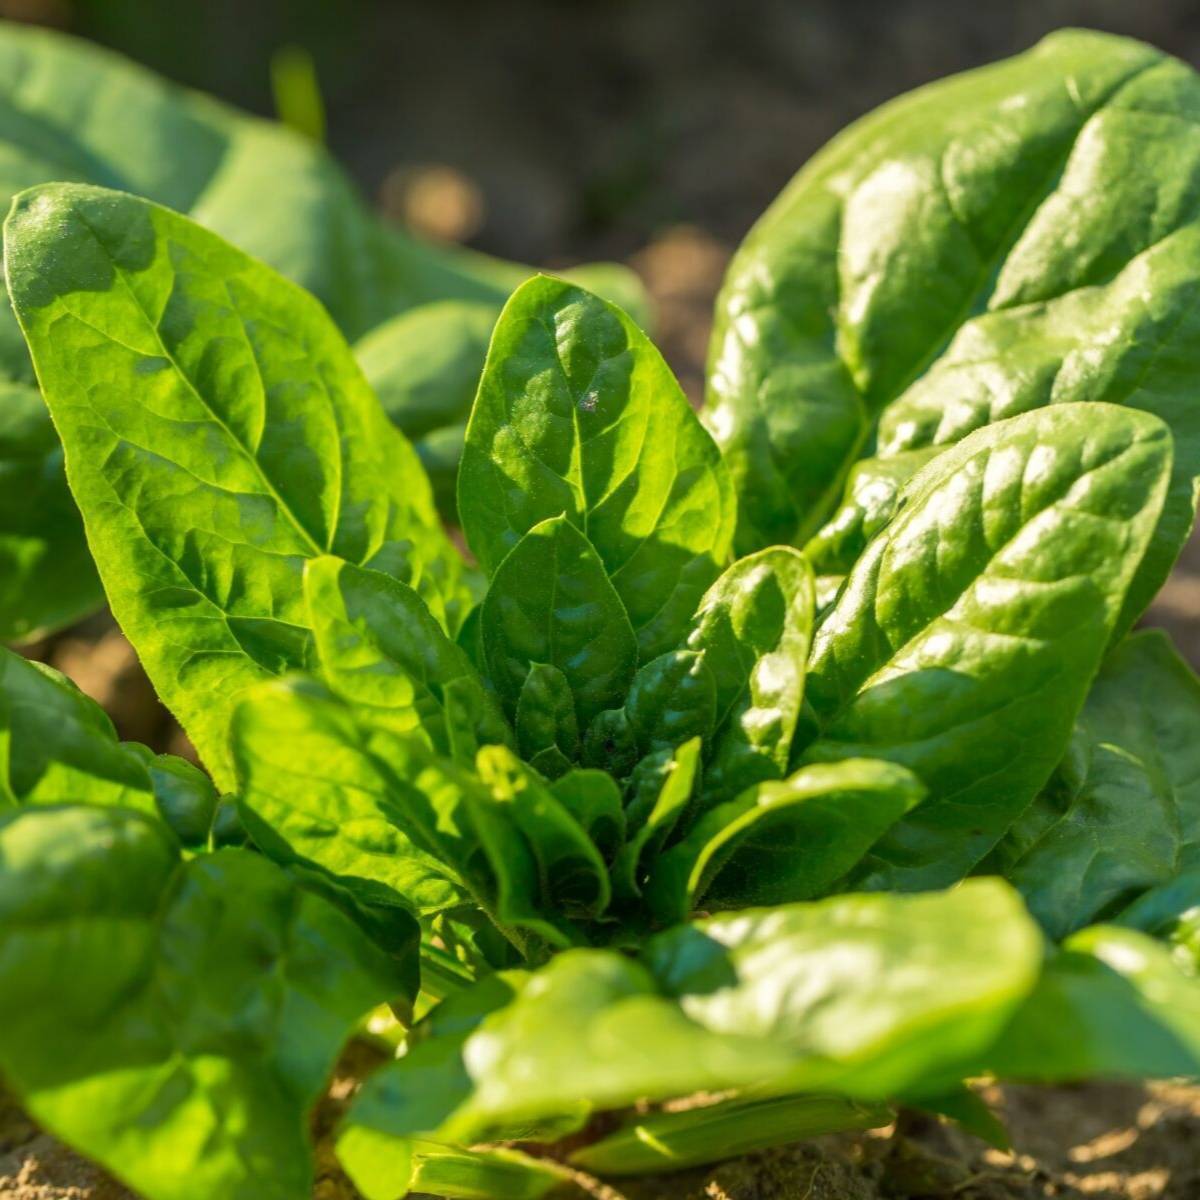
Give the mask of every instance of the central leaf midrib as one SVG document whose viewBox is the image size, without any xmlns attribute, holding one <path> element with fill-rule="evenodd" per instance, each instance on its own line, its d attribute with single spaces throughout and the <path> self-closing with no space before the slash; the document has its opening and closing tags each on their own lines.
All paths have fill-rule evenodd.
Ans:
<svg viewBox="0 0 1200 1200">
<path fill-rule="evenodd" d="M 159 328 L 146 309 L 128 279 L 126 273 L 111 254 L 95 229 L 76 205 L 72 204 L 72 210 L 111 265 L 126 294 L 150 330 L 165 359 L 170 363 L 176 375 L 251 467 L 262 483 L 266 492 L 277 504 L 294 529 L 308 546 L 312 557 L 321 556 L 326 552 L 316 541 L 279 491 L 255 455 L 218 413 L 195 385 L 166 344 Z M 177 277 L 172 269 L 172 279 L 176 281 Z"/>
</svg>

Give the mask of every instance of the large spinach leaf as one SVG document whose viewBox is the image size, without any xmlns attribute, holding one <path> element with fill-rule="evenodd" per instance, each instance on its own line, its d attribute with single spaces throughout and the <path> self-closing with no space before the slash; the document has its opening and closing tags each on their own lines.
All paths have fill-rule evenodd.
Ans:
<svg viewBox="0 0 1200 1200">
<path fill-rule="evenodd" d="M 468 428 L 458 488 L 459 512 L 469 544 L 490 576 L 522 537 L 541 522 L 563 514 L 593 545 L 633 625 L 643 662 L 675 646 L 698 601 L 727 559 L 734 525 L 734 500 L 720 452 L 699 423 L 658 351 L 624 313 L 595 296 L 561 280 L 541 276 L 523 285 L 510 299 L 496 327 Z"/>
<path fill-rule="evenodd" d="M 418 589 L 452 631 L 467 600 L 461 561 L 439 526 L 425 477 L 410 446 L 387 421 L 335 327 L 317 302 L 284 279 L 181 216 L 130 196 L 80 185 L 56 185 L 22 194 L 6 226 L 5 249 L 10 295 L 29 342 L 48 404 L 66 446 L 69 477 L 112 608 L 165 702 L 174 710 L 221 784 L 231 781 L 224 731 L 239 691 L 262 677 L 313 662 L 312 639 L 301 583 L 304 561 L 329 553 L 395 574 Z"/>
<path fill-rule="evenodd" d="M 870 1099 L 885 1098 L 920 1080 L 954 1078 L 990 1045 L 1038 979 L 1042 941 L 1014 893 L 995 881 L 971 881 L 953 893 L 916 897 L 861 896 L 719 917 L 676 928 L 649 941 L 636 959 L 600 950 L 569 950 L 533 975 L 510 980 L 504 995 L 490 988 L 470 1016 L 421 1031 L 407 1055 L 370 1078 L 353 1108 L 345 1137 L 362 1127 L 401 1143 L 421 1136 L 466 1143 L 498 1137 L 530 1136 L 578 1111 L 734 1088 L 753 1088 L 758 1095 L 813 1089 Z"/>
<path fill-rule="evenodd" d="M 804 761 L 832 761 L 863 756 L 888 758 L 913 770 L 929 789 L 929 799 L 890 829 L 853 880 L 874 887 L 924 888 L 952 883 L 987 854 L 1040 790 L 1060 758 L 1155 526 L 1170 475 L 1172 438 L 1157 417 L 1112 405 L 1078 404 L 1039 410 L 981 429 L 935 460 L 913 481 L 907 505 L 867 548 L 817 632 L 807 683 L 815 734 L 801 752 Z"/>
<path fill-rule="evenodd" d="M 1106 913 L 1130 897 L 1200 865 L 1200 682 L 1160 632 L 1147 631 L 1127 639 L 1105 662 L 1078 717 L 1064 761 L 1047 788 L 998 847 L 993 862 L 1021 890 L 1034 914 L 1053 937 L 1059 938 Z"/>
<path fill-rule="evenodd" d="M 741 547 L 809 538 L 830 513 L 853 461 L 873 449 L 903 473 L 915 449 L 952 443 L 979 425 L 1042 405 L 1079 400 L 1117 402 L 1158 413 L 1169 423 L 1178 443 L 1171 489 L 1145 563 L 1127 599 L 1121 626 L 1126 628 L 1162 582 L 1192 522 L 1194 480 L 1200 471 L 1200 425 L 1191 393 L 1198 360 L 1197 290 L 1200 286 L 1200 142 L 1196 129 L 1200 80 L 1190 69 L 1137 42 L 1081 31 L 1055 33 L 1026 55 L 924 88 L 885 107 L 846 131 L 801 171 L 748 237 L 726 279 L 713 340 L 708 418 L 739 486 Z M 834 522 L 843 531 L 869 513 L 852 482 L 846 508 Z"/>
<path fill-rule="evenodd" d="M 0 23 L 0 205 L 28 187 L 51 181 L 79 181 L 128 191 L 186 213 L 316 294 L 348 338 L 359 339 L 400 313 L 414 312 L 412 324 L 385 325 L 362 346 L 364 361 L 384 384 L 390 416 L 429 446 L 440 484 L 457 464 L 467 386 L 472 393 L 486 349 L 486 332 L 508 293 L 530 274 L 529 269 L 462 250 L 426 245 L 374 217 L 333 159 L 310 139 L 178 87 L 96 46 L 23 24 Z M 57 439 L 37 396 L 25 348 L 7 305 L 0 309 L 0 637 L 16 637 L 67 622 L 99 605 L 102 595 L 65 482 Z M 580 268 L 577 277 L 625 304 L 640 308 L 644 300 L 632 274 L 614 265 Z M 408 415 L 413 403 L 440 415 L 414 429 Z M 464 338 L 461 310 L 479 314 Z"/>
<path fill-rule="evenodd" d="M 20 810 L 0 817 L 0 1070 L 38 1122 L 99 1161 L 132 1187 L 163 1200 L 276 1200 L 307 1200 L 313 1182 L 306 1118 L 356 1021 L 373 1005 L 405 995 L 409 973 L 369 940 L 349 917 L 257 854 L 228 849 L 183 864 L 170 836 L 149 818 L 120 808 L 51 807 Z"/>
</svg>

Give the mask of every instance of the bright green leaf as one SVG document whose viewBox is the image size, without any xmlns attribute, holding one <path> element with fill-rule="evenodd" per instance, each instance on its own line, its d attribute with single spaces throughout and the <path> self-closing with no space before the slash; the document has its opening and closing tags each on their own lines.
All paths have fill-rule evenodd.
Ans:
<svg viewBox="0 0 1200 1200">
<path fill-rule="evenodd" d="M 851 760 L 803 767 L 785 780 L 756 784 L 736 798 L 707 811 L 682 840 L 655 860 L 645 891 L 646 903 L 664 925 L 684 919 L 696 908 L 719 910 L 766 904 L 780 904 L 819 897 L 856 864 L 885 831 L 924 797 L 924 787 L 903 767 L 876 760 Z"/>
<path fill-rule="evenodd" d="M 239 693 L 258 679 L 309 663 L 313 651 L 300 579 L 305 560 L 329 553 L 396 574 L 417 588 L 455 627 L 464 602 L 461 562 L 437 523 L 427 483 L 411 449 L 384 416 L 329 317 L 310 296 L 183 217 L 128 195 L 77 185 L 53 185 L 22 194 L 4 230 L 9 291 L 31 348 L 46 398 L 66 448 L 68 474 L 111 605 L 164 701 L 176 712 L 222 787 L 231 781 L 224 731 Z"/>
<path fill-rule="evenodd" d="M 508 743 L 512 736 L 497 705 L 462 649 L 449 639 L 416 591 L 390 576 L 330 557 L 310 559 L 303 570 L 309 623 L 313 631 L 322 676 L 335 693 L 363 710 L 365 718 L 385 725 L 399 733 L 418 733 L 440 754 L 449 755 L 464 740 L 469 750 L 467 761 L 474 760 L 473 744 Z"/>
<path fill-rule="evenodd" d="M 0 924 L 6 932 L 0 954 L 0 1065 L 7 1082 L 40 1125 L 99 1162 L 136 1190 L 157 1200 L 308 1200 L 313 1184 L 307 1117 L 356 1021 L 378 1002 L 399 996 L 403 985 L 392 962 L 341 913 L 257 854 L 229 849 L 182 864 L 168 835 L 149 819 L 126 810 L 86 808 L 26 809 L 0 817 Z"/>
<path fill-rule="evenodd" d="M 0 648 L 0 812 L 12 806 L 87 803 L 155 811 L 154 788 L 146 765 L 138 753 L 120 744 L 111 721 L 101 708 L 58 671 Z"/>
<path fill-rule="evenodd" d="M 489 575 L 494 574 L 515 545 L 541 522 L 562 514 L 588 538 L 629 615 L 643 662 L 675 646 L 701 596 L 728 558 L 734 520 L 732 491 L 718 450 L 696 417 L 658 351 L 624 313 L 589 293 L 562 280 L 539 276 L 520 287 L 508 302 L 495 331 L 468 429 L 458 487 L 458 510 L 470 546 Z"/>
</svg>

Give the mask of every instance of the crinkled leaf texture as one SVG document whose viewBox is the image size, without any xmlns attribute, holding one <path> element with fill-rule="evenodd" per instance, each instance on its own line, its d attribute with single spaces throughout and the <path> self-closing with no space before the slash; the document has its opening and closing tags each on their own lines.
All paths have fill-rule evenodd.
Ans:
<svg viewBox="0 0 1200 1200">
<path fill-rule="evenodd" d="M 722 910 L 816 898 L 827 893 L 893 824 L 922 800 L 926 791 L 910 771 L 882 760 L 850 760 L 802 767 L 785 780 L 760 783 L 705 813 L 679 842 L 659 856 L 653 864 L 645 891 L 645 903 L 663 924 L 683 920 L 696 909 Z"/>
<path fill-rule="evenodd" d="M 286 669 L 308 666 L 314 658 L 302 583 L 304 561 L 329 553 L 395 574 L 421 592 L 450 629 L 455 629 L 468 600 L 461 561 L 439 525 L 426 480 L 411 447 L 387 421 L 337 330 L 319 304 L 293 284 L 183 217 L 134 197 L 83 185 L 50 185 L 20 195 L 4 230 L 9 291 L 34 357 L 45 397 L 66 448 L 68 476 L 113 610 L 164 701 L 174 710 L 221 786 L 232 782 L 225 736 L 230 710 L 248 684 Z"/>
<path fill-rule="evenodd" d="M 480 280 L 467 276 L 476 287 L 459 288 L 467 297 L 437 300 L 412 307 L 369 331 L 354 347 L 355 353 L 391 420 L 411 439 L 431 479 L 439 510 L 449 519 L 455 520 L 457 475 L 467 427 L 493 328 L 507 293 L 526 275 L 514 267 L 506 285 L 491 299 L 481 300 L 475 296 Z M 633 272 L 613 264 L 593 264 L 566 271 L 566 278 L 617 305 L 643 327 L 649 318 L 644 294 Z"/>
<path fill-rule="evenodd" d="M 313 1182 L 307 1117 L 356 1021 L 375 1004 L 402 996 L 411 982 L 341 911 L 256 853 L 229 849 L 181 863 L 173 838 L 153 820 L 124 808 L 38 807 L 0 817 L 0 1072 L 38 1122 L 154 1200 L 307 1200 Z"/>
<path fill-rule="evenodd" d="M 320 673 L 332 690 L 361 710 L 364 716 L 397 732 L 418 734 L 438 753 L 472 762 L 479 744 L 508 744 L 513 736 L 494 697 L 463 650 L 449 639 L 420 596 L 411 588 L 383 572 L 357 567 L 333 556 L 311 559 L 305 566 L 304 583 L 309 622 L 314 633 Z"/>
<path fill-rule="evenodd" d="M 730 268 L 718 306 L 711 353 L 707 422 L 721 443 L 738 489 L 741 549 L 810 538 L 832 511 L 854 459 L 869 449 L 904 472 L 903 455 L 953 443 L 983 424 L 1038 407 L 1082 400 L 1125 404 L 1161 415 L 1176 436 L 1176 457 L 1170 491 L 1142 569 L 1126 600 L 1119 628 L 1126 629 L 1162 583 L 1192 524 L 1200 445 L 1193 384 L 1200 361 L 1200 217 L 1193 198 L 1200 165 L 1200 78 L 1185 65 L 1135 41 L 1084 31 L 1063 31 L 1016 58 L 930 85 L 883 107 L 846 131 L 804 167 L 747 238 Z M 819 573 L 840 573 L 823 555 L 872 510 L 851 481 L 847 502 L 817 546 Z"/>
<path fill-rule="evenodd" d="M 642 662 L 674 647 L 700 598 L 728 558 L 736 512 L 732 489 L 718 449 L 699 422 L 659 352 L 626 314 L 589 292 L 558 279 L 537 276 L 513 293 L 496 326 L 468 429 L 458 485 L 459 513 L 469 545 L 488 574 L 493 576 L 519 541 L 545 520 L 563 515 L 593 546 L 633 626 Z"/>
<path fill-rule="evenodd" d="M 804 762 L 878 756 L 910 768 L 930 791 L 928 799 L 893 826 L 850 880 L 861 887 L 910 889 L 943 886 L 959 879 L 988 853 L 1045 784 L 1062 753 L 1155 526 L 1170 476 L 1172 438 L 1160 419 L 1114 405 L 1076 404 L 1037 410 L 979 430 L 929 464 L 913 481 L 906 505 L 869 545 L 818 628 L 808 672 L 807 695 L 811 719 L 807 742 L 797 743 Z"/>
<path fill-rule="evenodd" d="M 333 160 L 313 140 L 168 83 L 129 61 L 83 41 L 9 22 L 0 29 L 0 205 L 25 188 L 56 180 L 86 182 L 129 191 L 188 214 L 314 293 L 348 337 L 358 339 L 388 321 L 362 353 L 384 387 L 393 419 L 433 447 L 429 459 L 444 475 L 456 467 L 469 398 L 484 358 L 487 331 L 509 292 L 531 273 L 527 268 L 455 249 L 425 245 L 377 219 Z M 66 489 L 59 445 L 37 393 L 26 352 L 7 306 L 0 305 L 0 590 L 0 637 L 11 638 L 68 622 L 100 604 L 102 597 L 76 510 Z M 578 278 L 634 311 L 644 308 L 643 293 L 631 273 L 619 266 L 600 264 L 578 270 Z M 393 402 L 398 388 L 425 414 L 423 429 L 410 426 L 407 404 Z M 459 311 L 478 314 L 465 338 Z M 370 345 L 384 346 L 385 371 L 379 374 L 380 355 Z"/>
<path fill-rule="evenodd" d="M 715 685 L 714 727 L 707 750 L 703 802 L 708 805 L 726 800 L 755 783 L 786 774 L 802 704 L 814 617 L 814 584 L 810 566 L 800 553 L 787 547 L 774 547 L 740 559 L 729 567 L 702 598 L 687 635 L 686 647 L 701 654 Z"/>
<path fill-rule="evenodd" d="M 258 845 L 280 861 L 299 861 L 331 874 L 364 903 L 409 908 L 424 918 L 453 913 L 465 905 L 482 910 L 521 951 L 536 960 L 550 947 L 566 947 L 582 940 L 567 914 L 607 903 L 607 878 L 601 856 L 575 817 L 503 746 L 484 747 L 478 755 L 478 772 L 436 755 L 422 738 L 395 733 L 311 682 L 285 681 L 263 685 L 249 694 L 235 713 L 231 734 L 244 818 Z"/>
<path fill-rule="evenodd" d="M 1106 660 L 1079 715 L 1065 759 L 1050 784 L 1001 843 L 988 866 L 1004 873 L 1021 891 L 1035 916 L 1056 940 L 1111 911 L 1130 897 L 1200 867 L 1200 682 L 1160 631 L 1143 631 L 1124 641 Z"/>
</svg>

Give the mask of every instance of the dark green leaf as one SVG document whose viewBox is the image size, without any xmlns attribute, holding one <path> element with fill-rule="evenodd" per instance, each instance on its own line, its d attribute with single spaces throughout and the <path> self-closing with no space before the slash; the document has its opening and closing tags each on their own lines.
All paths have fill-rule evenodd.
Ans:
<svg viewBox="0 0 1200 1200">
<path fill-rule="evenodd" d="M 1193 201 L 1195 76 L 1180 64 L 1139 43 L 1083 31 L 1067 31 L 1048 38 L 1028 54 L 920 89 L 872 114 L 832 142 L 804 168 L 751 232 L 730 268 L 718 306 L 710 363 L 710 424 L 724 450 L 739 492 L 741 548 L 811 537 L 836 500 L 845 472 L 867 443 L 879 412 L 909 389 L 927 394 L 933 424 L 974 428 L 960 413 L 990 407 L 1005 417 L 1070 392 L 1077 398 L 1109 399 L 1122 376 L 1126 393 L 1144 364 L 1182 383 L 1193 355 L 1196 222 Z"/>
<path fill-rule="evenodd" d="M 592 769 L 576 769 L 562 775 L 553 782 L 551 789 L 556 798 L 586 832 L 605 860 L 610 861 L 615 855 L 625 833 L 625 816 L 620 789 L 611 775 L 604 771 Z"/>
<path fill-rule="evenodd" d="M 613 867 L 614 888 L 621 897 L 630 898 L 640 895 L 647 866 L 693 806 L 694 795 L 701 777 L 701 759 L 702 745 L 699 738 L 694 738 L 674 751 L 660 750 L 641 761 L 631 777 L 626 804 L 626 840 L 619 852 Z"/>
<path fill-rule="evenodd" d="M 1019 57 L 921 89 L 883 108 L 835 140 L 800 173 L 751 234 L 728 274 L 714 333 L 709 422 L 725 449 L 742 503 L 741 545 L 807 538 L 828 514 L 851 462 L 872 445 L 882 462 L 955 442 L 981 425 L 1044 405 L 1084 400 L 1126 404 L 1162 416 L 1177 439 L 1172 485 L 1145 560 L 1126 598 L 1117 632 L 1126 631 L 1163 581 L 1193 523 L 1195 482 L 1200 472 L 1200 420 L 1191 399 L 1200 324 L 1200 212 L 1194 203 L 1200 164 L 1194 117 L 1200 106 L 1200 78 L 1187 66 L 1139 43 L 1084 31 L 1063 31 Z"/>
<path fill-rule="evenodd" d="M 1097 1077 L 1141 1078 L 1200 1075 L 1200 982 L 1181 971 L 1167 948 L 1138 931 L 1095 925 L 1072 935 L 1049 963 L 1034 992 L 986 1058 L 986 1067 L 1006 1078 L 1040 1082 L 1076 1081 Z"/>
<path fill-rule="evenodd" d="M 703 597 L 686 642 L 689 649 L 700 652 L 717 685 L 715 735 L 706 747 L 705 804 L 728 800 L 757 781 L 785 776 L 803 696 L 815 604 L 812 570 L 800 552 L 778 546 L 744 558 L 732 565 Z"/>
<path fill-rule="evenodd" d="M 907 504 L 861 557 L 815 637 L 807 689 L 820 737 L 802 752 L 806 762 L 880 756 L 912 769 L 929 789 L 930 799 L 894 826 L 853 878 L 862 886 L 913 889 L 951 884 L 983 858 L 1045 783 L 1061 755 L 1156 522 L 1170 470 L 1171 437 L 1158 419 L 1117 406 L 1076 404 L 1036 411 L 981 429 L 935 460 L 911 482 Z"/>
<path fill-rule="evenodd" d="M 637 765 L 639 758 L 639 752 L 636 738 L 624 707 L 601 711 L 589 726 L 585 735 L 582 751 L 583 766 L 602 770 L 616 779 L 624 780 Z"/>
<path fill-rule="evenodd" d="M 716 718 L 716 682 L 701 652 L 687 650 L 673 650 L 654 659 L 639 670 L 631 685 L 625 708 L 640 754 L 644 756 L 660 750 L 672 750 L 693 737 L 708 738 L 712 733 Z"/>
<path fill-rule="evenodd" d="M 1177 873 L 1200 866 L 1200 682 L 1159 631 L 1145 631 L 1126 640 L 1108 658 L 1089 692 L 1058 775 L 999 847 L 994 859 L 1025 897 L 1030 909 L 1054 939 L 1060 939 L 1136 893 L 1171 880 Z"/>
<path fill-rule="evenodd" d="M 644 662 L 676 645 L 699 599 L 728 557 L 734 521 L 732 491 L 718 450 L 700 424 L 658 351 L 624 313 L 589 293 L 562 280 L 539 276 L 523 285 L 509 300 L 495 331 L 468 430 L 458 488 L 459 512 L 470 547 L 491 576 L 518 542 L 543 521 L 562 514 L 590 540 L 628 613 Z"/>
<path fill-rule="evenodd" d="M 558 668 L 544 663 L 533 663 L 519 694 L 515 717 L 517 743 L 523 757 L 531 762 L 548 778 L 556 778 L 566 772 L 579 754 L 580 742 L 574 699 L 567 679 Z"/>
<path fill-rule="evenodd" d="M 125 749 L 141 758 L 149 776 L 159 814 L 186 849 L 199 850 L 209 849 L 220 798 L 210 778 L 200 769 L 184 759 L 168 754 L 156 755 L 145 746 L 126 744 Z M 87 798 L 77 794 L 75 798 L 81 800 Z"/>
<path fill-rule="evenodd" d="M 67 488 L 61 447 L 38 390 L 23 382 L 4 383 L 3 351 L 0 347 L 0 640 L 23 639 L 67 624 L 100 606 L 104 596 L 85 542 L 79 514 Z M 0 321 L 13 321 L 6 310 Z M 6 309 L 6 302 L 0 296 L 0 308 Z"/>
<path fill-rule="evenodd" d="M 491 335 L 500 308 L 495 303 L 449 300 L 409 309 L 371 331 L 354 348 L 357 359 L 391 420 L 411 439 L 430 476 L 441 511 L 452 515 L 455 510 L 455 485 L 462 444 Z M 453 444 L 450 454 L 443 448 L 448 439 Z"/>
</svg>

